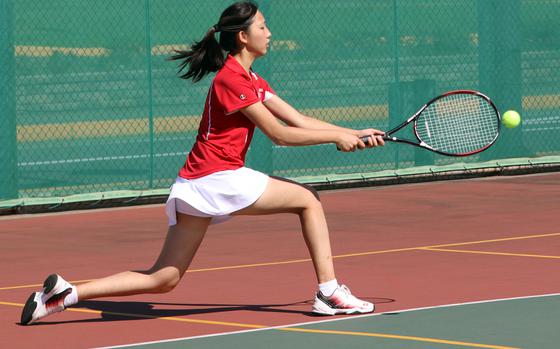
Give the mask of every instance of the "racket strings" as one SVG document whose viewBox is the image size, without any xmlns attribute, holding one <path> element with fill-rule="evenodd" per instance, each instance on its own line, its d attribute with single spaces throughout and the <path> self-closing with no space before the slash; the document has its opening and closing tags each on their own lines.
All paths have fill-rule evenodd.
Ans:
<svg viewBox="0 0 560 349">
<path fill-rule="evenodd" d="M 463 96 L 452 95 L 444 100 L 440 100 L 431 107 L 425 115 L 424 124 L 427 137 L 422 138 L 425 142 L 438 149 L 455 153 L 466 153 L 480 148 L 491 142 L 495 134 L 493 124 L 482 122 L 490 118 L 496 119 L 493 111 L 488 115 L 485 101 L 477 97 L 468 99 Z M 483 101 L 482 105 L 479 103 Z"/>
<path fill-rule="evenodd" d="M 499 123 L 497 113 L 490 103 L 478 95 L 470 94 L 451 94 L 437 100 L 424 110 L 416 122 L 416 131 L 420 140 L 436 150 L 454 154 L 464 154 L 474 152 L 485 147 L 493 142 L 498 133 Z"/>
</svg>

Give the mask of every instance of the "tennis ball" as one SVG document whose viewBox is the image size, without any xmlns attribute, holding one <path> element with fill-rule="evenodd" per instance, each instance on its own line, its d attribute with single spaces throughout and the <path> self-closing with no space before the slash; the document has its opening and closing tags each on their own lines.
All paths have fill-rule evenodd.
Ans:
<svg viewBox="0 0 560 349">
<path fill-rule="evenodd" d="M 508 110 L 503 114 L 502 121 L 503 125 L 508 128 L 514 128 L 518 126 L 520 124 L 521 120 L 519 113 L 513 110 Z"/>
</svg>

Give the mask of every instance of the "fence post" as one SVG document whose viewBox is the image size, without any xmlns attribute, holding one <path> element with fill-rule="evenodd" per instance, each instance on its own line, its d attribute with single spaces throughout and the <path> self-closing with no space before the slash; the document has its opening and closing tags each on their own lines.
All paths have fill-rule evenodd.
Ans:
<svg viewBox="0 0 560 349">
<path fill-rule="evenodd" d="M 145 38 L 146 60 L 146 72 L 148 99 L 148 115 L 149 159 L 149 188 L 153 190 L 154 186 L 155 148 L 154 145 L 155 138 L 154 119 L 154 111 L 153 106 L 154 102 L 153 97 L 153 75 L 152 68 L 153 64 L 152 57 L 152 37 L 150 0 L 145 0 L 144 6 L 145 14 Z"/>
<path fill-rule="evenodd" d="M 520 0 L 478 0 L 478 46 L 479 80 L 480 90 L 494 100 L 501 112 L 510 109 L 518 110 L 522 115 L 522 79 L 521 56 L 521 21 Z M 490 150 L 484 157 L 489 156 L 493 159 L 497 157 L 501 158 L 523 156 L 529 155 L 529 151 L 524 147 L 522 139 L 523 131 L 523 124 L 515 129 L 502 132 L 495 148 Z"/>
<path fill-rule="evenodd" d="M 17 176 L 17 139 L 15 97 L 15 55 L 13 37 L 13 7 L 12 0 L 0 0 L 0 112 L 0 138 L 2 143 L 0 147 L 0 200 L 14 199 L 18 197 Z"/>
<path fill-rule="evenodd" d="M 436 95 L 436 85 L 434 80 L 420 79 L 412 81 L 402 81 L 391 84 L 389 94 L 389 127 L 393 127 L 397 126 L 411 116 L 427 102 Z M 434 157 L 432 153 L 420 148 L 414 148 L 413 162 L 415 166 L 422 166 L 429 165 L 434 163 Z M 415 139 L 410 126 L 398 132 L 403 132 L 403 138 Z M 399 168 L 400 156 L 400 152 L 401 146 L 395 145 L 396 158 L 396 168 Z M 402 149 L 406 151 L 413 148 L 407 147 Z M 411 134 L 407 134 L 408 130 Z"/>
</svg>

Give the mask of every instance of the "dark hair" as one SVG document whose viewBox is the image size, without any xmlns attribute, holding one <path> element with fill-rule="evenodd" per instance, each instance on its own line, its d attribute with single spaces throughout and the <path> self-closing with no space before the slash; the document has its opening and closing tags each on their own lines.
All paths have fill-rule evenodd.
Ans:
<svg viewBox="0 0 560 349">
<path fill-rule="evenodd" d="M 194 83 L 199 81 L 205 76 L 211 72 L 216 72 L 224 65 L 226 52 L 233 52 L 237 49 L 236 34 L 240 31 L 245 31 L 252 23 L 259 7 L 255 3 L 246 1 L 234 3 L 223 11 L 217 24 L 211 27 L 200 41 L 195 42 L 188 51 L 175 50 L 176 54 L 170 57 L 169 60 L 183 60 L 179 66 L 179 73 L 188 66 L 188 71 L 179 76 L 184 79 L 192 79 Z M 219 32 L 220 34 L 219 42 L 216 40 L 215 35 Z"/>
</svg>

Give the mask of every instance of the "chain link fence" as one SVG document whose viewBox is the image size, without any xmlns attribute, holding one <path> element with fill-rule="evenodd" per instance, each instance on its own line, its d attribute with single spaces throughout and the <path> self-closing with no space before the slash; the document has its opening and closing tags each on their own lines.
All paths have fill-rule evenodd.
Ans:
<svg viewBox="0 0 560 349">
<path fill-rule="evenodd" d="M 490 96 L 501 110 L 516 109 L 524 119 L 517 129 L 504 130 L 497 144 L 486 152 L 469 158 L 451 159 L 392 143 L 386 147 L 349 154 L 337 152 L 334 145 L 303 147 L 278 147 L 257 131 L 246 165 L 271 174 L 294 178 L 350 173 L 367 173 L 390 170 L 518 158 L 558 157 L 560 152 L 560 0 L 264 0 L 258 2 L 273 34 L 270 54 L 256 62 L 254 69 L 267 80 L 281 97 L 308 115 L 348 127 L 385 129 L 404 120 L 433 96 L 452 89 L 477 89 Z M 130 0 L 68 1 L 0 0 L 0 113 L 0 163 L 0 200 L 55 197 L 96 192 L 166 188 L 171 184 L 194 141 L 210 78 L 196 85 L 177 78 L 175 63 L 166 60 L 174 49 L 185 49 L 190 42 L 199 39 L 232 1 Z"/>
</svg>

